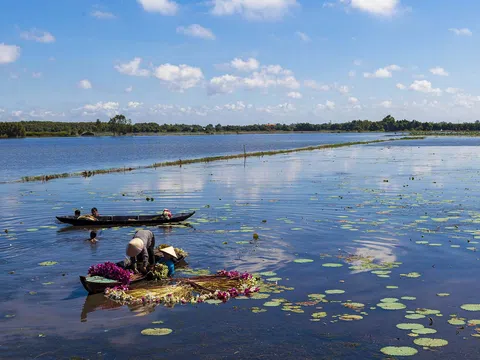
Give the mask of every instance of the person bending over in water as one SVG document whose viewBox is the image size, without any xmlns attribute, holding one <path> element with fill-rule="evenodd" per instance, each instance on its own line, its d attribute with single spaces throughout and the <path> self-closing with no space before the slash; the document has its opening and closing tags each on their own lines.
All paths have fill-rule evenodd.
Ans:
<svg viewBox="0 0 480 360">
<path fill-rule="evenodd" d="M 149 230 L 140 230 L 135 233 L 133 239 L 129 243 L 126 249 L 126 255 L 130 258 L 133 271 L 138 275 L 139 271 L 137 267 L 137 262 L 142 262 L 142 267 L 140 270 L 143 274 L 147 273 L 147 265 L 155 265 L 155 257 L 154 253 L 155 241 L 155 237 L 153 233 Z"/>
<path fill-rule="evenodd" d="M 98 242 L 97 237 L 96 239 L 97 233 L 95 231 L 91 231 L 90 234 L 90 239 L 88 241 L 93 244 L 96 244 Z"/>
</svg>

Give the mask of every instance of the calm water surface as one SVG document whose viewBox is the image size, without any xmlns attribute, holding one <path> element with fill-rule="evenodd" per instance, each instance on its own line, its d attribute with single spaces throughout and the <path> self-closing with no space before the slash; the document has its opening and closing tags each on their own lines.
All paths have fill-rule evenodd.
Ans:
<svg viewBox="0 0 480 360">
<path fill-rule="evenodd" d="M 450 325 L 448 321 L 453 313 L 466 320 L 480 319 L 480 313 L 461 310 L 461 304 L 480 304 L 480 285 L 477 274 L 480 213 L 478 172 L 480 167 L 478 148 L 466 140 L 444 146 L 444 138 L 424 142 L 403 142 L 326 150 L 243 160 L 213 163 L 83 178 L 62 179 L 45 183 L 0 184 L 0 270 L 2 285 L 0 292 L 0 350 L 4 358 L 69 359 L 73 357 L 111 359 L 145 358 L 214 359 L 232 358 L 343 359 L 385 359 L 380 349 L 386 346 L 409 346 L 418 349 L 417 359 L 479 359 L 480 353 L 475 327 Z M 97 206 L 102 214 L 155 213 L 166 207 L 174 211 L 197 209 L 191 227 L 151 227 L 160 242 L 183 248 L 191 254 L 188 260 L 192 268 L 215 271 L 226 268 L 252 272 L 273 271 L 282 279 L 278 283 L 295 289 L 271 297 L 280 297 L 292 302 L 305 302 L 310 294 L 334 289 L 345 290 L 343 294 L 327 295 L 328 303 L 303 307 L 304 314 L 285 312 L 279 307 L 268 307 L 265 313 L 253 314 L 251 307 L 261 307 L 266 300 L 234 300 L 217 306 L 205 304 L 132 310 L 127 307 L 112 307 L 101 295 L 87 296 L 78 279 L 92 264 L 121 259 L 133 228 L 114 228 L 102 230 L 98 245 L 87 244 L 88 229 L 73 229 L 55 222 L 54 215 L 72 213 L 76 206 L 85 210 Z M 448 340 L 448 346 L 427 350 L 414 344 L 410 332 L 396 327 L 400 323 L 418 323 L 436 330 L 436 334 L 421 336 Z M 385 275 L 351 268 L 346 256 L 381 262 L 402 263 Z M 174 331 L 171 335 L 156 338 L 142 336 L 139 332 L 159 320 Z M 347 322 L 339 320 L 339 314 L 360 314 L 341 305 L 348 300 L 365 304 L 361 321 Z M 416 320 L 408 320 L 404 316 L 421 308 L 439 310 L 439 314 Z M 395 298 L 407 308 L 399 310 L 383 310 L 378 305 L 383 298 Z M 311 322 L 311 313 L 326 311 L 328 316 L 319 322 Z M 57 265 L 50 267 L 37 266 L 41 261 L 58 261 Z M 294 259 L 313 259 L 311 263 L 297 264 Z M 344 265 L 334 268 L 324 267 L 325 262 Z M 155 198 L 154 203 L 145 201 L 146 196 Z M 448 297 L 438 297 L 437 293 L 450 293 Z M 253 231 L 261 236 L 253 242 Z M 417 272 L 419 277 L 401 276 Z M 405 295 L 416 299 L 404 301 Z"/>
<path fill-rule="evenodd" d="M 382 138 L 388 139 L 384 133 L 362 134 L 330 134 L 315 133 L 311 134 L 268 134 L 175 136 L 84 137 L 68 138 L 33 138 L 0 140 L 0 181 L 6 181 L 17 180 L 24 176 L 30 176 L 129 166 L 148 165 L 157 162 L 213 156 L 243 153 L 245 147 L 248 152 L 288 149 L 316 145 L 356 141 L 364 141 Z"/>
</svg>

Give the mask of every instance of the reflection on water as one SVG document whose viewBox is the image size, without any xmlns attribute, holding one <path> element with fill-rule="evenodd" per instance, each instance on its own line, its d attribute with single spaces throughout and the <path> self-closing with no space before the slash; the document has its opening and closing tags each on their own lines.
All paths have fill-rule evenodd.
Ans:
<svg viewBox="0 0 480 360">
<path fill-rule="evenodd" d="M 449 339 L 450 344 L 436 352 L 418 351 L 421 359 L 450 358 L 461 350 L 464 359 L 474 359 L 477 349 L 469 327 L 460 330 L 447 323 L 449 313 L 472 318 L 458 307 L 465 303 L 478 303 L 479 282 L 471 275 L 477 264 L 477 227 L 480 211 L 474 195 L 480 188 L 476 179 L 480 161 L 474 147 L 402 146 L 364 146 L 260 158 L 189 166 L 43 183 L 0 185 L 0 268 L 3 286 L 0 292 L 0 313 L 2 350 L 9 358 L 28 358 L 47 353 L 38 358 L 101 357 L 108 359 L 140 357 L 151 358 L 160 353 L 181 358 L 268 358 L 272 353 L 288 358 L 311 358 L 360 359 L 380 358 L 379 349 L 386 345 L 412 346 L 412 338 L 395 328 L 395 323 L 404 322 L 405 311 L 385 311 L 375 307 L 382 298 L 411 296 L 417 299 L 406 304 L 408 312 L 423 308 L 439 309 L 445 316 L 434 319 L 439 338 Z M 192 268 L 214 271 L 226 268 L 254 272 L 275 271 L 279 284 L 293 289 L 270 297 L 284 298 L 293 303 L 309 300 L 308 294 L 322 294 L 331 289 L 343 290 L 346 294 L 328 298 L 337 302 L 317 304 L 323 308 L 303 306 L 304 313 L 283 312 L 280 307 L 264 307 L 265 300 L 238 300 L 217 306 L 203 304 L 174 307 L 123 307 L 99 295 L 87 296 L 78 279 L 91 264 L 123 259 L 126 244 L 135 232 L 135 228 L 109 227 L 101 230 L 100 241 L 93 246 L 86 242 L 90 228 L 74 228 L 55 222 L 55 215 L 70 214 L 79 206 L 86 212 L 95 205 L 103 214 L 154 214 L 167 208 L 173 211 L 197 210 L 189 226 L 150 227 L 159 242 L 179 247 L 190 253 L 188 261 Z M 359 263 L 348 263 L 345 257 L 372 258 L 376 264 L 398 262 L 399 266 L 380 278 L 367 269 L 349 269 Z M 344 323 L 335 316 L 353 312 L 341 305 L 346 299 L 365 304 L 363 321 Z M 141 329 L 166 326 L 174 331 L 171 335 L 150 340 L 140 334 Z M 329 316 L 320 322 L 310 322 L 312 312 L 325 311 Z M 267 312 L 255 314 L 251 310 L 252 306 L 265 308 Z M 417 279 L 399 276 L 414 272 L 421 274 Z M 59 262 L 51 267 L 38 266 L 45 261 Z M 294 263 L 294 259 L 312 259 L 312 263 Z M 440 299 L 436 293 L 449 292 L 449 297 Z M 146 201 L 146 196 L 155 198 L 154 202 Z M 156 326 L 152 321 L 164 321 Z"/>
</svg>

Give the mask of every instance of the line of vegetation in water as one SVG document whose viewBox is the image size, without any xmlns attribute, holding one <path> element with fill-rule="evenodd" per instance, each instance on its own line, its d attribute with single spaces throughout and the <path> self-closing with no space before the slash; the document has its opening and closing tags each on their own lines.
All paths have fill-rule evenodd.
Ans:
<svg viewBox="0 0 480 360">
<path fill-rule="evenodd" d="M 159 124 L 155 122 L 145 123 L 134 123 L 123 115 L 117 115 L 104 122 L 99 119 L 95 122 L 61 122 L 39 121 L 0 122 L 0 138 L 49 137 L 101 136 L 110 135 L 133 135 L 144 134 L 171 135 L 185 134 L 192 135 L 199 134 L 249 133 L 302 132 L 393 132 L 430 131 L 480 132 L 480 122 L 469 123 L 423 122 L 415 120 L 397 120 L 390 114 L 380 121 L 358 120 L 342 123 L 333 123 L 313 124 L 307 123 L 279 124 L 221 125 L 209 124 L 205 126 L 184 124 Z"/>
<path fill-rule="evenodd" d="M 415 131 L 410 133 L 411 135 L 416 136 L 452 136 L 471 137 L 480 137 L 480 131 Z"/>
<path fill-rule="evenodd" d="M 215 156 L 191 159 L 161 162 L 142 166 L 103 169 L 89 170 L 79 172 L 51 174 L 50 175 L 26 176 L 17 182 L 47 181 L 55 179 L 75 177 L 90 177 L 96 175 L 103 174 L 129 172 L 136 170 L 157 168 L 161 167 L 178 166 L 199 163 L 204 163 L 251 157 L 259 157 L 293 153 L 295 152 L 308 151 L 336 148 L 358 145 L 364 145 L 402 140 L 421 140 L 425 137 L 403 137 L 397 139 L 362 141 L 333 144 L 328 144 L 291 149 L 268 151 L 252 152 L 221 156 Z"/>
</svg>

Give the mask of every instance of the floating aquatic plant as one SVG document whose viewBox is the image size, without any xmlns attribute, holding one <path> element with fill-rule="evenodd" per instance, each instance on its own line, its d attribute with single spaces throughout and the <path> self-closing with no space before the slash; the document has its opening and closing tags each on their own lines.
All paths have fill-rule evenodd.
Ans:
<svg viewBox="0 0 480 360">
<path fill-rule="evenodd" d="M 355 321 L 362 320 L 363 318 L 363 316 L 357 315 L 350 315 L 346 314 L 339 317 L 340 320 L 345 321 Z"/>
<path fill-rule="evenodd" d="M 335 263 L 326 263 L 321 265 L 324 267 L 328 267 L 332 268 L 341 267 L 343 266 L 343 264 Z"/>
<path fill-rule="evenodd" d="M 413 329 L 412 332 L 418 335 L 425 335 L 437 333 L 437 330 L 430 328 L 422 328 L 418 329 Z"/>
<path fill-rule="evenodd" d="M 400 274 L 400 276 L 404 277 L 413 278 L 417 278 L 421 276 L 421 274 L 417 272 L 411 272 L 407 274 Z"/>
<path fill-rule="evenodd" d="M 468 311 L 480 311 L 480 304 L 465 304 L 461 306 L 461 309 Z"/>
<path fill-rule="evenodd" d="M 417 314 L 409 314 L 405 316 L 405 318 L 413 320 L 421 319 L 426 317 L 425 315 Z"/>
<path fill-rule="evenodd" d="M 295 259 L 294 262 L 297 263 L 310 263 L 315 261 L 311 259 L 310 259 Z"/>
<path fill-rule="evenodd" d="M 385 347 L 380 350 L 383 354 L 390 356 L 412 356 L 417 354 L 419 352 L 415 348 L 402 346 L 404 347 L 391 346 L 387 346 L 389 347 Z"/>
<path fill-rule="evenodd" d="M 325 293 L 330 295 L 334 295 L 346 293 L 345 292 L 344 290 L 335 289 L 333 290 L 326 290 Z"/>
<path fill-rule="evenodd" d="M 327 313 L 325 312 L 316 312 L 312 314 L 312 317 L 315 319 L 325 318 L 327 315 Z"/>
<path fill-rule="evenodd" d="M 448 323 L 452 325 L 457 326 L 465 325 L 467 323 L 462 319 L 457 318 L 453 318 L 448 320 Z"/>
<path fill-rule="evenodd" d="M 423 325 L 415 323 L 403 323 L 395 325 L 397 328 L 403 330 L 411 330 L 420 329 L 424 327 Z"/>
<path fill-rule="evenodd" d="M 419 339 L 415 339 L 414 342 L 417 345 L 427 347 L 440 347 L 448 345 L 448 341 L 443 339 L 423 338 L 417 338 Z"/>
<path fill-rule="evenodd" d="M 173 331 L 172 329 L 164 328 L 149 328 L 141 331 L 141 334 L 147 336 L 163 336 L 171 334 Z"/>
<path fill-rule="evenodd" d="M 42 262 L 37 265 L 44 266 L 52 266 L 58 264 L 58 262 L 52 261 L 44 261 L 46 262 Z"/>
<path fill-rule="evenodd" d="M 401 310 L 406 308 L 407 307 L 403 304 L 397 302 L 387 303 L 382 302 L 378 304 L 377 305 L 377 306 L 385 310 Z"/>
<path fill-rule="evenodd" d="M 438 293 L 437 296 L 440 297 L 447 297 L 451 295 L 448 293 Z"/>
</svg>

